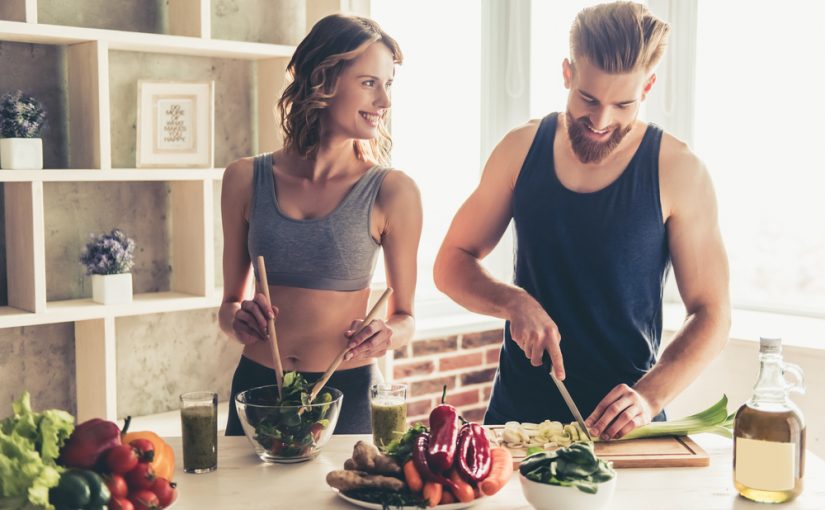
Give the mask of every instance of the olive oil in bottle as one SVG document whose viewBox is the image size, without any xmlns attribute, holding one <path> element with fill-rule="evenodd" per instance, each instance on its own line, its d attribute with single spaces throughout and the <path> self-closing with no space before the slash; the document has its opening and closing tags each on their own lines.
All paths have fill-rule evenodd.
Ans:
<svg viewBox="0 0 825 510">
<path fill-rule="evenodd" d="M 744 497 L 758 502 L 780 503 L 792 500 L 802 492 L 803 488 L 806 425 L 802 413 L 788 398 L 789 391 L 804 392 L 804 378 L 801 369 L 795 365 L 783 362 L 780 338 L 760 338 L 760 371 L 752 398 L 737 411 L 734 426 L 733 476 L 735 488 Z M 795 381 L 790 384 L 785 378 L 786 373 L 793 374 Z"/>
</svg>

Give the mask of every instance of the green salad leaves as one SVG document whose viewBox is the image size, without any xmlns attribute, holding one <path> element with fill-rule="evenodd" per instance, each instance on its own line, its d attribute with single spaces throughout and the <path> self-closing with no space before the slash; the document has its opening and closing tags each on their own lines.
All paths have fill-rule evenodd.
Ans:
<svg viewBox="0 0 825 510">
<path fill-rule="evenodd" d="M 63 468 L 57 466 L 56 461 L 61 448 L 71 434 L 74 428 L 74 419 L 71 414 L 60 410 L 48 410 L 37 414 L 32 411 L 29 394 L 25 391 L 12 406 L 13 414 L 0 422 L 0 510 L 10 510 L 34 508 L 54 509 L 49 502 L 49 488 L 57 485 Z"/>
<path fill-rule="evenodd" d="M 387 445 L 385 453 L 390 456 L 395 458 L 398 463 L 402 465 L 410 458 L 411 458 L 416 439 L 421 434 L 430 431 L 423 423 L 418 422 L 412 426 L 399 438 L 393 440 Z"/>
<path fill-rule="evenodd" d="M 599 484 L 608 481 L 617 476 L 610 463 L 596 457 L 592 444 L 579 442 L 554 451 L 537 453 L 524 459 L 519 466 L 520 473 L 528 479 L 536 482 L 554 485 L 575 487 L 583 492 L 593 494 L 597 493 Z"/>
<path fill-rule="evenodd" d="M 307 455 L 315 447 L 321 436 L 329 427 L 330 421 L 327 417 L 332 400 L 332 394 L 328 391 L 321 392 L 310 407 L 310 396 L 312 387 L 300 373 L 290 371 L 284 374 L 282 389 L 282 395 L 280 399 L 273 395 L 273 405 L 284 406 L 261 409 L 255 423 L 255 438 L 262 446 L 273 454 L 283 457 L 299 457 Z"/>
</svg>

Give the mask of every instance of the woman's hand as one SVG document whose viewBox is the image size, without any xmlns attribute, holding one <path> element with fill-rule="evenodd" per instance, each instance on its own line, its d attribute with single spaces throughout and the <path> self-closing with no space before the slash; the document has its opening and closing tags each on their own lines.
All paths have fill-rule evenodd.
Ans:
<svg viewBox="0 0 825 510">
<path fill-rule="evenodd" d="M 257 293 L 252 300 L 247 300 L 241 301 L 240 308 L 235 314 L 232 321 L 232 328 L 236 337 L 242 344 L 246 345 L 261 341 L 265 341 L 269 339 L 267 326 L 269 318 L 277 318 L 278 312 L 278 308 L 269 304 L 264 293 Z"/>
<path fill-rule="evenodd" d="M 349 361 L 355 359 L 366 359 L 377 358 L 385 355 L 391 344 L 393 330 L 386 322 L 380 319 L 374 319 L 365 327 L 360 331 L 358 331 L 363 323 L 363 320 L 354 320 L 351 325 L 349 330 L 344 333 L 349 340 L 349 352 L 344 356 L 344 361 Z"/>
</svg>

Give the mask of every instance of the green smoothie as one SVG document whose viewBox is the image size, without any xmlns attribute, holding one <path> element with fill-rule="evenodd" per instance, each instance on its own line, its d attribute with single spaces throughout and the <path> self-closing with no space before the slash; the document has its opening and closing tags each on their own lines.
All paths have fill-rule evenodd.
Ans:
<svg viewBox="0 0 825 510">
<path fill-rule="evenodd" d="M 200 473 L 214 470 L 217 466 L 217 414 L 210 404 L 209 406 L 194 406 L 181 409 L 183 458 L 184 472 Z"/>
<path fill-rule="evenodd" d="M 385 398 L 387 399 L 376 399 L 371 402 L 371 410 L 373 441 L 377 447 L 383 448 L 393 440 L 401 436 L 407 428 L 406 421 L 406 404 L 403 399 Z"/>
</svg>

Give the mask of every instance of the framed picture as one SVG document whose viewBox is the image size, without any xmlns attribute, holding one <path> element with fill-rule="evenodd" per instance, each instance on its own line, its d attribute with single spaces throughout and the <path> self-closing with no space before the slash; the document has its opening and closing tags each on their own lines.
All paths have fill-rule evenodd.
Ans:
<svg viewBox="0 0 825 510">
<path fill-rule="evenodd" d="M 137 134 L 136 151 L 136 164 L 137 168 L 162 167 L 188 167 L 211 168 L 214 163 L 213 151 L 214 127 L 214 82 L 173 82 L 140 80 L 138 84 Z"/>
</svg>

